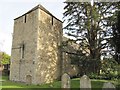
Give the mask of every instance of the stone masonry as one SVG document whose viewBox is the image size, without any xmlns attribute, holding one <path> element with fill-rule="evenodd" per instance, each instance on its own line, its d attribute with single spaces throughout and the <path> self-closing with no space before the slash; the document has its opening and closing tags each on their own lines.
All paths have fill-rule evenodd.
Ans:
<svg viewBox="0 0 120 90">
<path fill-rule="evenodd" d="M 23 15 L 15 19 L 14 20 L 14 29 L 12 45 L 11 63 L 10 68 L 10 80 L 15 81 L 24 82 L 30 84 L 39 84 L 48 83 L 52 82 L 57 79 L 60 79 L 61 73 L 61 62 L 62 64 L 60 45 L 61 47 L 62 39 L 62 22 L 54 16 L 42 6 L 40 5 L 37 6 Z"/>
</svg>

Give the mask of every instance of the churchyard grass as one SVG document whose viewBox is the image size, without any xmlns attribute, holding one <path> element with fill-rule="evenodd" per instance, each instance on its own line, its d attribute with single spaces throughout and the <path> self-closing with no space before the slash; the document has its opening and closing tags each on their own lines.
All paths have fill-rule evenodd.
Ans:
<svg viewBox="0 0 120 90">
<path fill-rule="evenodd" d="M 9 81 L 7 76 L 3 76 L 2 78 L 3 82 L 2 80 L 2 86 L 1 85 L 0 88 L 2 87 L 3 88 L 2 90 L 7 90 L 5 89 L 4 88 L 25 88 L 25 90 L 34 90 L 34 88 L 60 88 L 61 86 L 61 81 L 56 81 L 52 83 L 48 84 L 38 85 L 28 85 L 24 83 L 16 82 Z M 101 90 L 103 85 L 103 83 L 110 81 L 111 82 L 116 85 L 119 84 L 117 82 L 110 80 L 99 80 L 93 79 L 91 80 L 92 86 L 92 88 L 97 88 L 97 90 Z M 71 79 L 71 88 L 79 88 L 80 83 L 79 78 L 74 78 L 76 79 Z"/>
</svg>

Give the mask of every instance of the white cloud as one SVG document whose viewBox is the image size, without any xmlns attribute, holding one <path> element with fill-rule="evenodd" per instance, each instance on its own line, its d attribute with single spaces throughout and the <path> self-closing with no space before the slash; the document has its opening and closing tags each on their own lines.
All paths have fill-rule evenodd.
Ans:
<svg viewBox="0 0 120 90">
<path fill-rule="evenodd" d="M 3 51 L 10 55 L 11 55 L 11 49 L 12 41 L 12 37 L 11 33 L 6 32 L 2 31 L 0 31 L 0 51 Z"/>
</svg>

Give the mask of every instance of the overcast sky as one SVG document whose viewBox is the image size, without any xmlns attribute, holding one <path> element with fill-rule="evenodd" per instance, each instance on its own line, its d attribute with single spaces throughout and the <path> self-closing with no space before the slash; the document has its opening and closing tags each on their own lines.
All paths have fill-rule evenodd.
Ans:
<svg viewBox="0 0 120 90">
<path fill-rule="evenodd" d="M 47 10 L 48 10 L 55 16 L 59 19 L 62 20 L 63 14 L 62 16 L 64 5 L 63 1 L 65 0 L 0 0 L 0 51 L 3 51 L 10 55 L 11 55 L 11 51 L 12 39 L 13 28 L 14 24 L 14 19 L 19 16 L 20 16 L 28 11 L 39 4 L 43 5 Z"/>
</svg>

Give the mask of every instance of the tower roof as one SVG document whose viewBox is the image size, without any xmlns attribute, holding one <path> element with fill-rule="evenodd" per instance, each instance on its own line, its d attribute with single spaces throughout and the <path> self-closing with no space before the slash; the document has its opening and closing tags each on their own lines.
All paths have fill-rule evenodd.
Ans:
<svg viewBox="0 0 120 90">
<path fill-rule="evenodd" d="M 25 15 L 26 14 L 27 14 L 37 9 L 41 9 L 42 10 L 48 14 L 55 18 L 61 22 L 63 22 L 57 18 L 53 15 L 46 9 L 40 4 L 36 6 L 24 14 L 14 19 L 15 20 Z"/>
</svg>

